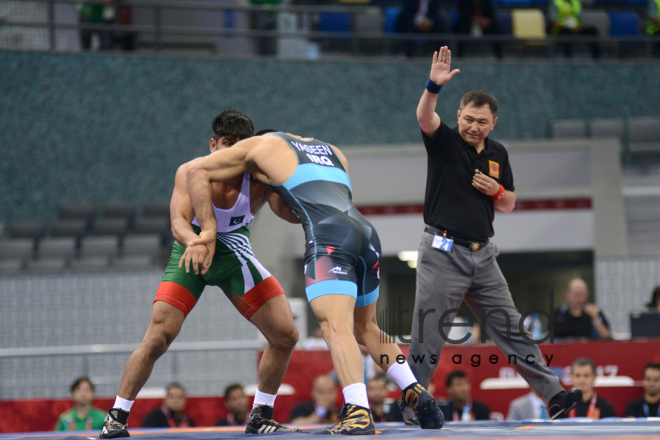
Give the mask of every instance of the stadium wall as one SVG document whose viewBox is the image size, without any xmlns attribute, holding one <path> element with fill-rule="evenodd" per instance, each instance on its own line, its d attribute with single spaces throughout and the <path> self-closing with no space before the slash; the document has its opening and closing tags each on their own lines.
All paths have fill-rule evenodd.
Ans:
<svg viewBox="0 0 660 440">
<path fill-rule="evenodd" d="M 101 203 L 116 200 L 144 203 L 169 198 L 177 165 L 207 152 L 211 118 L 225 108 L 237 108 L 251 116 L 257 128 L 270 127 L 329 140 L 339 146 L 367 144 L 420 143 L 415 114 L 416 104 L 428 74 L 428 63 L 407 61 L 325 62 L 166 58 L 97 54 L 59 54 L 8 52 L 0 52 L 0 93 L 4 101 L 0 109 L 0 146 L 4 155 L 0 165 L 1 203 L 0 220 L 54 219 L 60 205 L 75 202 Z M 473 88 L 486 89 L 498 98 L 501 108 L 495 139 L 531 139 L 547 137 L 551 119 L 631 116 L 659 114 L 657 91 L 649 94 L 649 87 L 660 75 L 660 65 L 652 63 L 553 64 L 548 62 L 509 62 L 486 64 L 455 62 L 462 71 L 441 94 L 440 116 L 452 123 L 461 95 Z"/>
</svg>

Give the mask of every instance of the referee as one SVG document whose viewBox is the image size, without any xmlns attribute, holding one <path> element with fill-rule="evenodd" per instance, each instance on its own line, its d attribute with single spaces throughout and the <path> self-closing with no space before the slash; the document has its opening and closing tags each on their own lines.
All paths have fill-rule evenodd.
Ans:
<svg viewBox="0 0 660 440">
<path fill-rule="evenodd" d="M 417 269 L 417 289 L 409 358 L 425 356 L 421 362 L 411 362 L 412 370 L 421 385 L 426 387 L 438 364 L 428 361 L 434 356 L 439 356 L 446 339 L 438 328 L 438 318 L 444 316 L 443 323 L 452 323 L 461 302 L 465 301 L 479 321 L 487 316 L 481 326 L 508 357 L 519 373 L 544 400 L 553 419 L 574 407 L 582 397 L 578 388 L 565 393 L 556 375 L 547 366 L 537 345 L 530 343 L 531 337 L 527 332 L 525 340 L 519 328 L 520 314 L 515 307 L 505 279 L 497 264 L 498 248 L 488 240 L 493 236 L 494 207 L 506 213 L 514 209 L 516 197 L 507 151 L 502 145 L 488 137 L 497 122 L 498 103 L 492 95 L 482 91 L 470 91 L 462 98 L 458 112 L 458 127 L 453 129 L 446 125 L 435 111 L 439 92 L 460 70 L 450 71 L 451 53 L 446 46 L 434 53 L 430 77 L 417 108 L 417 115 L 428 156 L 428 171 L 424 210 L 424 220 L 427 225 L 420 244 Z"/>
</svg>

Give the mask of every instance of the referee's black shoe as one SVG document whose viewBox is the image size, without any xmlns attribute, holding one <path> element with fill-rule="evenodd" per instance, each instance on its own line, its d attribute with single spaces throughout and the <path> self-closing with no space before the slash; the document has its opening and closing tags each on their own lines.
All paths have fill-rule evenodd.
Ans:
<svg viewBox="0 0 660 440">
<path fill-rule="evenodd" d="M 415 412 L 416 420 L 412 423 L 420 425 L 422 429 L 441 429 L 444 424 L 444 416 L 433 396 L 427 391 L 417 381 L 402 391 L 402 395 L 401 412 L 404 412 L 406 405 L 410 407 Z"/>
<path fill-rule="evenodd" d="M 563 417 L 577 405 L 582 399 L 582 391 L 578 388 L 573 388 L 567 392 L 563 391 L 554 396 L 548 403 L 548 411 L 551 419 L 553 420 L 557 418 Z"/>
<path fill-rule="evenodd" d="M 245 432 L 247 434 L 266 434 L 278 432 L 301 432 L 301 430 L 297 428 L 288 428 L 273 420 L 274 407 L 263 405 L 254 407 L 250 413 Z"/>
<path fill-rule="evenodd" d="M 129 437 L 130 436 L 127 430 L 127 420 L 130 413 L 119 408 L 111 408 L 108 412 L 103 425 L 99 438 L 106 439 Z"/>
</svg>

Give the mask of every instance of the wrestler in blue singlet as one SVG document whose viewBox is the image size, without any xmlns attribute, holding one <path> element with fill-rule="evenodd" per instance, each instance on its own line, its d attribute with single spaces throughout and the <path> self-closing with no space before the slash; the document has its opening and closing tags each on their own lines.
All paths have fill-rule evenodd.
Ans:
<svg viewBox="0 0 660 440">
<path fill-rule="evenodd" d="M 307 300 L 329 294 L 343 294 L 355 297 L 357 307 L 370 305 L 377 300 L 379 292 L 379 266 L 381 251 L 380 242 L 376 231 L 371 224 L 352 203 L 352 191 L 349 177 L 331 145 L 318 140 L 305 141 L 284 133 L 269 133 L 284 140 L 297 155 L 298 165 L 293 175 L 281 185 L 270 185 L 273 190 L 283 198 L 302 222 L 306 238 L 305 268 Z"/>
</svg>

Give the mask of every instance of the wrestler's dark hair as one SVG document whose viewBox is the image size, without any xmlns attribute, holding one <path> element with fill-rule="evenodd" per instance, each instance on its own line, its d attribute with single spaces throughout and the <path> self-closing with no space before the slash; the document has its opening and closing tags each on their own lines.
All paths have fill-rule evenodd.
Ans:
<svg viewBox="0 0 660 440">
<path fill-rule="evenodd" d="M 572 364 L 572 368 L 576 366 L 590 366 L 594 375 L 596 374 L 596 368 L 594 363 L 591 359 L 584 357 L 583 358 L 579 358 L 575 360 Z"/>
<path fill-rule="evenodd" d="M 79 377 L 81 378 L 77 378 L 71 385 L 70 388 L 70 392 L 73 393 L 83 382 L 87 382 L 90 386 L 93 392 L 95 389 L 95 387 L 91 380 L 87 377 Z"/>
<path fill-rule="evenodd" d="M 465 94 L 462 98 L 460 104 L 460 109 L 462 109 L 471 103 L 475 107 L 481 107 L 485 105 L 488 105 L 494 117 L 498 114 L 499 106 L 497 100 L 490 94 L 486 92 L 478 90 L 474 90 Z"/>
<path fill-rule="evenodd" d="M 277 130 L 276 130 L 268 128 L 266 129 L 262 129 L 258 131 L 254 134 L 255 138 L 257 136 L 260 136 L 269 133 L 277 132 Z"/>
<path fill-rule="evenodd" d="M 222 137 L 234 142 L 240 140 L 253 136 L 254 128 L 252 121 L 248 116 L 236 110 L 230 109 L 224 111 L 215 117 L 212 122 L 213 139 L 217 142 Z"/>
<path fill-rule="evenodd" d="M 226 399 L 229 395 L 231 393 L 235 390 L 239 389 L 244 392 L 243 387 L 243 386 L 237 383 L 235 383 L 226 387 L 224 391 L 224 398 Z"/>
<path fill-rule="evenodd" d="M 457 370 L 452 372 L 447 376 L 446 381 L 446 386 L 448 389 L 451 385 L 454 379 L 456 379 L 463 378 L 467 380 L 467 376 L 465 372 L 460 370 Z"/>
</svg>

